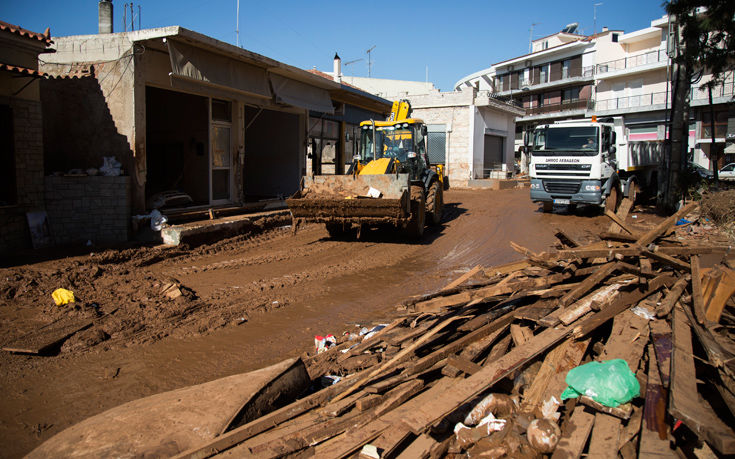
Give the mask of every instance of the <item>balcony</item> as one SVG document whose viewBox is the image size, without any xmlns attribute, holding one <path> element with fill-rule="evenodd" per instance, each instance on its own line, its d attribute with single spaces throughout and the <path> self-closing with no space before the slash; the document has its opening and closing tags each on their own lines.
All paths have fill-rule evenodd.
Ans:
<svg viewBox="0 0 735 459">
<path fill-rule="evenodd" d="M 587 109 L 590 101 L 581 99 L 565 101 L 555 104 L 550 104 L 528 108 L 526 108 L 526 116 L 532 116 L 572 110 L 583 110 Z"/>
<path fill-rule="evenodd" d="M 716 86 L 712 90 L 713 103 L 725 103 L 732 102 L 732 99 L 735 94 L 735 85 L 732 75 L 724 83 Z M 691 106 L 697 106 L 709 104 L 709 96 L 708 91 L 704 86 L 692 87 L 690 96 Z"/>
<path fill-rule="evenodd" d="M 497 96 L 507 96 L 523 90 L 534 90 L 581 82 L 590 82 L 594 80 L 595 70 L 595 66 L 589 66 L 585 67 L 562 67 L 549 73 L 541 72 L 537 79 L 531 78 L 512 79 L 506 88 L 496 92 Z"/>
<path fill-rule="evenodd" d="M 595 67 L 595 71 L 598 78 L 603 78 L 613 76 L 622 73 L 630 73 L 630 71 L 641 70 L 641 71 L 666 65 L 668 57 L 665 50 L 656 50 L 648 52 L 598 64 Z"/>
<path fill-rule="evenodd" d="M 595 112 L 616 111 L 623 111 L 630 112 L 645 109 L 642 111 L 663 108 L 667 102 L 666 91 L 646 94 L 597 100 L 594 105 Z M 668 103 L 671 104 L 671 94 L 669 93 Z"/>
</svg>

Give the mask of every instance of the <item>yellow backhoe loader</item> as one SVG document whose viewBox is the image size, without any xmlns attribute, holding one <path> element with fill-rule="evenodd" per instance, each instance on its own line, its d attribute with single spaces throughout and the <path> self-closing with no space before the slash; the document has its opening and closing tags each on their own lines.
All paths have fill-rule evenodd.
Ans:
<svg viewBox="0 0 735 459">
<path fill-rule="evenodd" d="M 395 101 L 391 114 L 386 121 L 363 121 L 360 125 L 361 130 L 359 154 L 355 155 L 346 175 L 320 175 L 303 177 L 299 191 L 286 201 L 293 217 L 295 229 L 303 222 L 325 223 L 330 236 L 336 238 L 353 237 L 365 226 L 388 224 L 404 229 L 411 237 L 419 238 L 423 235 L 425 223 L 437 224 L 441 221 L 443 208 L 443 191 L 447 185 L 443 165 L 431 165 L 427 153 L 427 129 L 422 120 L 409 118 L 410 108 L 408 100 Z"/>
</svg>

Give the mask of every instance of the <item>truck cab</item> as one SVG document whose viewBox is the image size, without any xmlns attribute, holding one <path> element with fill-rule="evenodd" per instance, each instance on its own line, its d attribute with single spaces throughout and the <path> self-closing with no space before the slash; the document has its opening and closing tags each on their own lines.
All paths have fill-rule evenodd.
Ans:
<svg viewBox="0 0 735 459">
<path fill-rule="evenodd" d="M 529 171 L 531 182 L 531 201 L 543 203 L 544 211 L 551 211 L 554 204 L 570 205 L 583 204 L 603 206 L 614 209 L 621 194 L 617 160 L 616 132 L 614 123 L 599 122 L 584 120 L 575 120 L 537 126 L 526 143 L 531 156 Z"/>
</svg>

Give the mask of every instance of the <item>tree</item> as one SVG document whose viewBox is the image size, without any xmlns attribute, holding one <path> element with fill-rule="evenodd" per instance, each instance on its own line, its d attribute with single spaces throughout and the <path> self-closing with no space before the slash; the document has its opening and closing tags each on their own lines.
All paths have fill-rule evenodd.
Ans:
<svg viewBox="0 0 735 459">
<path fill-rule="evenodd" d="M 711 80 L 703 84 L 710 93 L 711 126 L 713 138 L 711 149 L 711 159 L 715 164 L 714 169 L 717 174 L 714 134 L 714 119 L 711 98 L 711 89 L 722 83 L 729 74 L 735 70 L 735 3 L 731 0 L 673 0 L 664 4 L 666 10 L 676 24 L 674 28 L 676 46 L 673 55 L 673 85 L 671 130 L 670 159 L 666 176 L 667 183 L 664 192 L 662 207 L 672 209 L 681 194 L 679 187 L 679 173 L 685 164 L 688 129 L 684 128 L 689 107 L 688 95 L 693 77 L 700 78 L 706 72 L 711 74 Z"/>
</svg>

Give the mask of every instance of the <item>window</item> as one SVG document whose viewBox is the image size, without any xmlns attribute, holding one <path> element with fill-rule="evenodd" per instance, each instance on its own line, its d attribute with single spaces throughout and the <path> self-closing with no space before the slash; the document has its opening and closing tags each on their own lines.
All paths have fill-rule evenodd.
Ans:
<svg viewBox="0 0 735 459">
<path fill-rule="evenodd" d="M 728 121 L 728 111 L 715 112 L 715 138 L 725 138 L 727 133 Z M 711 131 L 711 121 L 710 112 L 707 110 L 702 112 L 702 124 L 700 132 L 700 139 L 711 139 L 712 136 Z"/>
<path fill-rule="evenodd" d="M 212 121 L 219 121 L 232 122 L 232 113 L 231 102 L 223 100 L 212 99 Z"/>
<path fill-rule="evenodd" d="M 543 50 L 548 49 L 549 45 L 548 40 L 543 42 L 542 47 Z"/>
<path fill-rule="evenodd" d="M 562 78 L 566 78 L 570 77 L 570 69 L 571 61 L 569 60 L 564 60 L 562 63 Z"/>
<path fill-rule="evenodd" d="M 579 100 L 580 94 L 580 87 L 576 87 L 574 88 L 565 89 L 562 94 L 562 101 L 565 102 L 575 101 Z"/>
<path fill-rule="evenodd" d="M 612 40 L 612 42 L 616 43 L 618 42 L 618 38 L 619 34 L 615 33 L 613 33 L 611 38 Z"/>
</svg>

